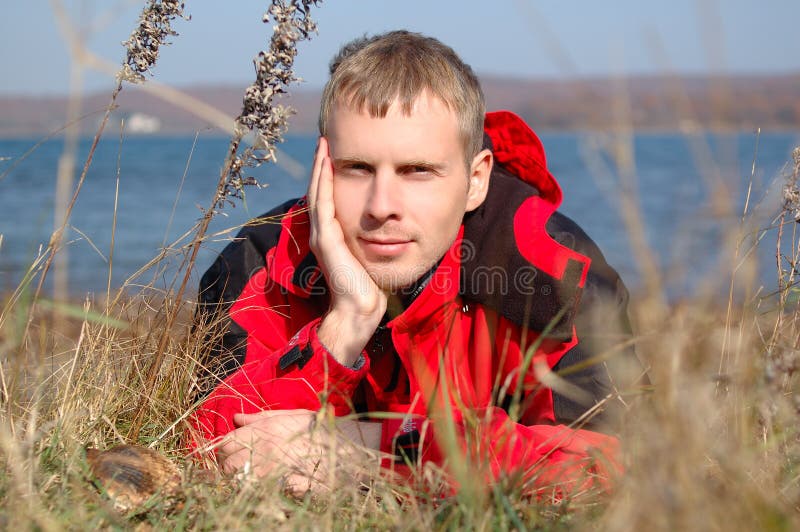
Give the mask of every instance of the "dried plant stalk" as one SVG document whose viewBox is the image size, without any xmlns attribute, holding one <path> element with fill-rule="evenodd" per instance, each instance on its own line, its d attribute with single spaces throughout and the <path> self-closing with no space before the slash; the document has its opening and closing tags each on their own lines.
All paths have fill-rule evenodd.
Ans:
<svg viewBox="0 0 800 532">
<path fill-rule="evenodd" d="M 273 0 L 263 18 L 263 22 L 275 22 L 268 50 L 260 52 L 254 61 L 256 72 L 256 81 L 246 89 L 241 114 L 237 117 L 235 128 L 211 206 L 203 215 L 184 264 L 184 275 L 175 297 L 178 306 L 170 310 L 152 363 L 146 371 L 144 391 L 131 424 L 129 439 L 137 440 L 149 398 L 155 389 L 157 376 L 163 363 L 170 334 L 193 269 L 200 248 L 212 218 L 227 203 L 233 204 L 233 198 L 243 198 L 245 185 L 259 185 L 254 178 L 244 175 L 247 168 L 256 167 L 265 162 L 275 161 L 275 147 L 287 129 L 287 120 L 293 111 L 287 107 L 274 103 L 274 97 L 288 92 L 288 85 L 298 80 L 293 71 L 297 43 L 310 37 L 317 30 L 316 25 L 310 16 L 310 7 L 319 5 L 322 0 Z M 255 143 L 240 153 L 241 141 L 251 131 L 255 136 Z"/>
<path fill-rule="evenodd" d="M 184 2 L 177 0 L 149 0 L 147 5 L 141 13 L 138 25 L 127 41 L 123 43 L 127 50 L 126 60 L 117 76 L 118 81 L 127 81 L 133 83 L 140 83 L 145 80 L 144 73 L 150 73 L 158 58 L 161 45 L 169 44 L 167 38 L 179 35 L 172 27 L 172 21 L 179 17 L 189 21 L 190 17 L 184 15 Z"/>
<path fill-rule="evenodd" d="M 49 271 L 63 240 L 63 235 L 89 169 L 96 149 L 122 87 L 123 81 L 139 82 L 143 80 L 142 73 L 149 72 L 156 62 L 160 46 L 166 44 L 166 37 L 177 35 L 170 25 L 176 17 L 183 17 L 184 4 L 175 0 L 149 0 L 140 17 L 139 25 L 125 44 L 127 50 L 126 59 L 117 76 L 117 85 L 113 91 L 109 102 L 94 138 L 72 197 L 65 210 L 60 227 L 56 228 L 51 236 L 47 250 L 48 255 L 39 278 L 36 290 L 29 309 L 25 328 L 22 338 L 26 338 L 28 334 L 38 299 Z"/>
<path fill-rule="evenodd" d="M 290 108 L 274 103 L 275 97 L 287 93 L 288 85 L 298 80 L 293 71 L 297 43 L 308 38 L 317 31 L 316 24 L 309 15 L 310 6 L 319 4 L 321 0 L 275 0 L 263 17 L 263 22 L 268 23 L 271 19 L 276 23 L 268 50 L 259 52 L 254 61 L 256 80 L 246 89 L 241 114 L 237 117 L 235 131 L 230 147 L 231 158 L 225 179 L 224 188 L 219 189 L 213 208 L 221 208 L 229 198 L 241 198 L 245 185 L 258 185 L 253 178 L 243 176 L 244 169 L 257 166 L 264 162 L 276 160 L 274 148 L 288 128 L 287 119 L 295 112 Z M 256 138 L 254 144 L 238 154 L 240 141 L 249 132 L 253 132 Z"/>
</svg>

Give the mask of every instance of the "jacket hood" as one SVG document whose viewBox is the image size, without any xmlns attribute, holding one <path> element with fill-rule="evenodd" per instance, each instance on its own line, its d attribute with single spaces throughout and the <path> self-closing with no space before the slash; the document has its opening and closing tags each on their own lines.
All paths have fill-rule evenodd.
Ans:
<svg viewBox="0 0 800 532">
<path fill-rule="evenodd" d="M 547 168 L 543 146 L 536 134 L 516 115 L 506 110 L 487 114 L 485 121 L 485 138 L 495 157 L 487 199 L 479 208 L 465 215 L 460 291 L 463 298 L 489 307 L 516 324 L 544 333 L 550 337 L 566 339 L 573 335 L 573 322 L 590 264 L 589 258 L 559 243 L 547 230 L 548 222 L 562 199 L 561 188 Z"/>
<path fill-rule="evenodd" d="M 500 164 L 512 174 L 536 189 L 541 198 L 552 205 L 554 210 L 560 206 L 562 199 L 562 192 L 559 185 L 547 168 L 545 151 L 539 138 L 529 126 L 515 114 L 509 111 L 487 112 L 484 123 L 484 130 L 490 141 L 496 164 Z"/>
</svg>

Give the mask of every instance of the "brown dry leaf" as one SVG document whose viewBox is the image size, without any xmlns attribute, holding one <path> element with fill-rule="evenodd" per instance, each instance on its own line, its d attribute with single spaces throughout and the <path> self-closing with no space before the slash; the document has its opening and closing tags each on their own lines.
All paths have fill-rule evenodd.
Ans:
<svg viewBox="0 0 800 532">
<path fill-rule="evenodd" d="M 90 448 L 86 450 L 88 463 L 95 481 L 103 488 L 113 503 L 116 511 L 125 512 L 140 507 L 154 495 L 159 494 L 166 498 L 178 495 L 181 483 L 181 474 L 176 465 L 156 451 L 136 445 L 120 445 L 105 451 Z"/>
</svg>

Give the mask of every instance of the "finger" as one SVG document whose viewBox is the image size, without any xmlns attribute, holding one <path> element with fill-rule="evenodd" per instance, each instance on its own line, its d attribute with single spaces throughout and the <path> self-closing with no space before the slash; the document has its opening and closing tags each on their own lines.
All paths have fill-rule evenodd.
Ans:
<svg viewBox="0 0 800 532">
<path fill-rule="evenodd" d="M 261 420 L 273 418 L 277 416 L 285 416 L 289 417 L 298 416 L 306 416 L 314 414 L 314 411 L 306 409 L 289 409 L 281 410 L 265 410 L 252 414 L 240 413 L 234 414 L 233 422 L 235 426 L 239 428 Z"/>
<path fill-rule="evenodd" d="M 330 157 L 326 156 L 322 162 L 317 190 L 316 205 L 315 209 L 320 223 L 326 223 L 332 220 L 335 215 L 333 196 L 333 170 Z"/>
<path fill-rule="evenodd" d="M 254 418 L 260 418 L 260 414 L 263 412 L 260 412 L 256 414 L 246 414 L 240 413 L 234 414 L 233 423 L 235 427 L 240 428 L 254 421 Z"/>
<path fill-rule="evenodd" d="M 316 203 L 319 178 L 323 160 L 327 153 L 327 143 L 323 141 L 325 140 L 324 137 L 319 137 L 317 143 L 313 165 L 307 193 L 309 206 L 310 209 L 313 213 Z"/>
<path fill-rule="evenodd" d="M 316 491 L 314 488 L 320 484 L 311 478 L 298 474 L 290 474 L 283 477 L 283 491 L 293 497 L 300 498 L 310 491 Z"/>
<path fill-rule="evenodd" d="M 237 430 L 230 433 L 225 437 L 217 448 L 217 453 L 218 457 L 225 457 L 233 455 L 245 446 L 243 439 L 240 434 L 235 434 L 240 431 Z"/>
<path fill-rule="evenodd" d="M 235 454 L 244 448 L 251 448 L 254 444 L 261 436 L 254 427 L 248 426 L 243 426 L 228 433 L 222 440 L 217 448 L 217 454 L 227 456 Z"/>
<path fill-rule="evenodd" d="M 268 440 L 262 437 L 255 439 L 256 434 L 251 430 L 246 428 L 235 431 L 238 434 L 230 441 L 218 448 L 217 455 L 218 462 L 223 466 L 223 470 L 227 472 L 235 471 L 240 469 L 244 466 L 246 462 L 251 462 L 251 465 L 263 461 L 269 461 L 268 455 L 271 451 L 272 447 Z"/>
<path fill-rule="evenodd" d="M 241 413 L 234 414 L 233 421 L 234 425 L 238 428 L 240 428 L 255 422 L 273 417 L 278 413 L 286 411 L 279 410 L 273 411 L 269 410 L 266 410 L 251 414 Z"/>
<path fill-rule="evenodd" d="M 226 473 L 231 474 L 242 470 L 257 471 L 262 471 L 269 467 L 270 461 L 268 457 L 263 453 L 258 453 L 248 448 L 244 448 L 234 454 L 226 457 L 220 461 L 221 468 Z"/>
<path fill-rule="evenodd" d="M 245 464 L 241 456 L 236 454 L 228 456 L 218 456 L 218 460 L 221 470 L 226 474 L 234 474 L 239 470 L 244 468 Z"/>
<path fill-rule="evenodd" d="M 260 477 L 265 475 L 277 468 L 281 468 L 288 471 L 306 470 L 311 466 L 306 457 L 299 456 L 291 450 L 272 447 L 267 448 L 261 447 L 244 446 L 228 456 L 218 456 L 219 464 L 224 472 L 230 474 L 245 470 Z"/>
</svg>

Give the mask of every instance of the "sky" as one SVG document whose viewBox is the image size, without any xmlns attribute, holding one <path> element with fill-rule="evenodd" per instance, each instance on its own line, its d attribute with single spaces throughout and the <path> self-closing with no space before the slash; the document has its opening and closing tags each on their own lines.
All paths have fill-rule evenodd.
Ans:
<svg viewBox="0 0 800 532">
<path fill-rule="evenodd" d="M 562 78 L 663 73 L 765 73 L 800 72 L 800 45 L 795 27 L 800 17 L 800 0 L 673 0 L 666 2 L 631 0 L 327 0 L 312 12 L 320 31 L 312 41 L 300 45 L 295 71 L 311 89 L 321 87 L 326 80 L 327 64 L 340 45 L 360 35 L 404 28 L 434 36 L 453 47 L 479 74 L 532 78 Z M 0 95 L 57 95 L 69 92 L 71 55 L 52 8 L 59 1 L 90 51 L 118 66 L 125 55 L 121 44 L 135 26 L 143 0 L 3 0 L 0 10 Z M 252 58 L 267 46 L 272 26 L 261 23 L 261 16 L 269 3 L 263 0 L 185 0 L 191 21 L 176 20 L 174 27 L 180 34 L 162 52 L 153 76 L 160 82 L 180 87 L 199 84 L 248 84 L 254 78 Z M 111 74 L 83 69 L 81 75 L 84 90 L 99 91 L 113 87 Z"/>
</svg>

